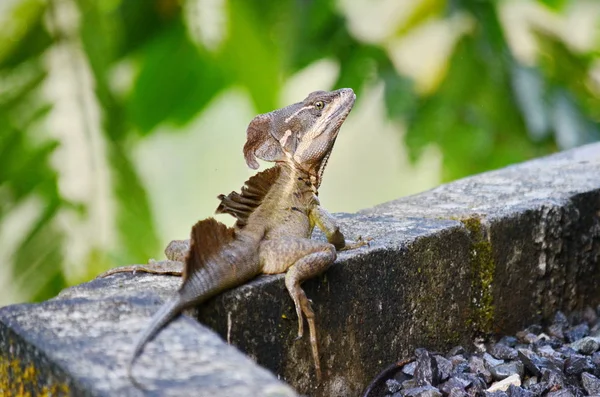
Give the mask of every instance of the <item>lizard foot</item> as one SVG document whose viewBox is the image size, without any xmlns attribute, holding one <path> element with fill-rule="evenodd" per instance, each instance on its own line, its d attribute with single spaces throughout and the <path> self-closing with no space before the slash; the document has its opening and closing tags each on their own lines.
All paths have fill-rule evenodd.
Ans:
<svg viewBox="0 0 600 397">
<path fill-rule="evenodd" d="M 299 287 L 295 290 L 295 294 L 292 296 L 298 316 L 298 333 L 296 340 L 303 338 L 303 326 L 304 318 L 305 316 L 309 326 L 309 337 L 315 368 L 317 380 L 320 384 L 322 373 L 321 375 L 321 370 L 318 350 L 316 329 L 315 322 L 315 315 L 311 305 L 311 301 L 307 297 L 303 290 Z"/>
<path fill-rule="evenodd" d="M 346 242 L 346 245 L 338 251 L 345 251 L 354 249 L 359 248 L 366 245 L 366 246 L 370 246 L 370 242 L 374 239 L 368 237 L 364 239 L 360 235 L 357 240 L 358 241 L 352 242 Z"/>
<path fill-rule="evenodd" d="M 135 265 L 119 267 L 109 270 L 96 277 L 98 278 L 102 278 L 119 273 L 134 273 L 140 272 L 167 275 L 182 276 L 183 264 L 184 263 L 170 260 L 158 261 L 151 259 L 147 265 Z"/>
<path fill-rule="evenodd" d="M 317 332 L 315 324 L 315 314 L 311 306 L 311 304 L 304 291 L 300 286 L 301 282 L 322 272 L 336 259 L 334 244 L 318 242 L 306 239 L 292 240 L 296 251 L 292 250 L 293 256 L 285 261 L 288 263 L 295 259 L 294 263 L 287 270 L 285 277 L 285 285 L 294 303 L 298 320 L 298 336 L 300 339 L 303 335 L 303 317 L 306 318 L 309 328 L 309 337 L 312 354 L 314 362 L 317 381 L 320 385 L 322 376 L 317 341 Z M 269 240 L 260 249 L 265 249 L 269 248 Z M 277 259 L 282 261 L 282 256 L 278 253 Z"/>
</svg>

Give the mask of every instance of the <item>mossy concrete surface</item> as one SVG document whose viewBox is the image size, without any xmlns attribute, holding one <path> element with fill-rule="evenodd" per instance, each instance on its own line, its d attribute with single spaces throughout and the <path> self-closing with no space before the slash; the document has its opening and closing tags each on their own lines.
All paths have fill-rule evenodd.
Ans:
<svg viewBox="0 0 600 397">
<path fill-rule="evenodd" d="M 545 319 L 558 309 L 568 310 L 600 302 L 600 144 L 593 144 L 560 154 L 460 180 L 414 196 L 404 198 L 353 214 L 337 214 L 347 238 L 372 237 L 371 246 L 339 254 L 337 262 L 323 275 L 303 284 L 315 310 L 324 380 L 317 389 L 308 336 L 296 341 L 297 318 L 281 276 L 262 277 L 213 299 L 193 313 L 204 326 L 184 315 L 168 326 L 146 348 L 134 370 L 137 379 L 151 390 L 148 395 L 290 396 L 296 393 L 281 381 L 289 383 L 298 393 L 319 396 L 356 396 L 381 369 L 411 354 L 417 346 L 439 351 L 459 343 L 471 348 L 474 337 L 495 333 L 511 333 L 533 321 Z M 6 373 L 13 376 L 0 385 L 0 391 L 39 390 L 54 387 L 53 392 L 80 395 L 144 395 L 126 379 L 125 365 L 131 353 L 132 341 L 164 299 L 180 285 L 177 277 L 121 274 L 68 289 L 52 301 L 31 305 L 14 305 L 0 310 L 0 380 Z"/>
</svg>

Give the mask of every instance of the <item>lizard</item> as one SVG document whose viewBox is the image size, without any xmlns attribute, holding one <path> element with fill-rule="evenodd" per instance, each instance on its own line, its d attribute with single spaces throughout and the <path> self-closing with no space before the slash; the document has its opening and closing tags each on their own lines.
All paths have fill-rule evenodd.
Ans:
<svg viewBox="0 0 600 397">
<path fill-rule="evenodd" d="M 133 365 L 147 343 L 165 326 L 185 309 L 197 305 L 222 292 L 243 284 L 261 274 L 285 273 L 285 285 L 293 301 L 298 320 L 298 340 L 304 336 L 303 315 L 307 319 L 311 348 L 317 381 L 321 381 L 322 373 L 320 365 L 314 312 L 310 302 L 301 286 L 302 282 L 323 272 L 336 260 L 337 251 L 356 248 L 368 244 L 369 239 L 359 239 L 352 243 L 346 241 L 333 216 L 320 206 L 318 191 L 322 177 L 340 128 L 354 105 L 356 97 L 352 89 L 347 88 L 329 92 L 323 91 L 312 92 L 302 101 L 274 111 L 256 116 L 249 124 L 243 152 L 246 163 L 252 170 L 259 167 L 258 159 L 276 164 L 248 179 L 240 192 L 217 196 L 220 202 L 216 212 L 233 215 L 236 219 L 234 227 L 228 227 L 211 217 L 196 223 L 192 228 L 190 240 L 174 240 L 164 250 L 168 260 L 112 269 L 99 277 L 105 277 L 114 273 L 136 271 L 182 276 L 182 284 L 176 294 L 161 307 L 138 337 L 127 371 L 129 378 L 138 385 L 132 375 Z M 328 242 L 317 241 L 310 238 L 315 225 L 325 233 Z"/>
</svg>

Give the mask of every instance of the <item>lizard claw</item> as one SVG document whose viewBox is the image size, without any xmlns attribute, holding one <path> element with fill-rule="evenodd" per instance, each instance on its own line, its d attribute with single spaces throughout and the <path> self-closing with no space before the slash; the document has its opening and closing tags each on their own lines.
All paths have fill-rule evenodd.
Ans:
<svg viewBox="0 0 600 397">
<path fill-rule="evenodd" d="M 355 242 L 351 242 L 347 243 L 345 247 L 339 250 L 341 251 L 345 251 L 354 249 L 359 248 L 366 245 L 366 246 L 370 247 L 370 243 L 373 239 L 370 237 L 363 239 L 360 235 L 357 240 Z"/>
<path fill-rule="evenodd" d="M 302 315 L 300 315 L 298 319 L 299 323 L 298 324 L 298 331 L 297 336 L 295 340 L 298 340 L 302 338 L 303 337 L 304 329 L 303 325 L 304 319 Z"/>
<path fill-rule="evenodd" d="M 368 245 L 374 239 L 371 237 L 367 237 L 363 239 L 364 238 L 360 235 L 359 234 L 357 241 L 357 243 L 364 243 Z"/>
</svg>

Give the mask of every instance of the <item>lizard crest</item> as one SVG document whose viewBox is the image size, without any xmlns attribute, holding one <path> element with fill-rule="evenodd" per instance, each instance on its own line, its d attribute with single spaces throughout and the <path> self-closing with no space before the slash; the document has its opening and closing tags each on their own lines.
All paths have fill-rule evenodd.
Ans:
<svg viewBox="0 0 600 397">
<path fill-rule="evenodd" d="M 247 140 L 243 149 L 245 160 L 250 168 L 257 169 L 259 165 L 256 158 L 271 162 L 287 162 L 294 168 L 301 170 L 310 176 L 316 189 L 320 186 L 322 175 L 340 128 L 351 109 L 355 99 L 354 93 L 349 89 L 344 89 L 331 92 L 317 91 L 310 94 L 301 102 L 264 114 L 258 115 L 252 120 L 247 129 Z"/>
<path fill-rule="evenodd" d="M 235 230 L 218 221 L 211 217 L 200 221 L 195 224 L 192 229 L 190 243 L 190 250 L 186 259 L 182 274 L 182 286 L 194 274 L 201 268 L 205 266 L 210 260 L 219 254 L 223 247 L 231 242 L 235 239 Z"/>
<path fill-rule="evenodd" d="M 222 194 L 217 197 L 221 202 L 215 212 L 218 214 L 225 213 L 232 215 L 237 219 L 236 227 L 242 228 L 246 225 L 250 215 L 261 203 L 279 176 L 280 172 L 280 168 L 276 166 L 258 173 L 247 180 L 241 190 L 241 194 L 233 191 L 226 196 Z"/>
<path fill-rule="evenodd" d="M 354 93 L 350 90 L 341 90 L 333 92 L 317 91 L 310 94 L 301 102 L 264 114 L 258 115 L 252 120 L 247 129 L 247 140 L 243 149 L 245 160 L 250 168 L 257 169 L 259 165 L 256 159 L 279 163 L 287 162 L 294 168 L 301 169 L 310 176 L 310 181 L 316 190 L 319 186 L 333 146 L 339 130 L 352 107 L 346 104 L 354 102 Z M 219 195 L 220 204 L 216 210 L 216 214 L 227 213 L 238 219 L 235 226 L 240 229 L 246 226 L 249 217 L 256 208 L 258 208 L 280 175 L 280 167 L 276 166 L 252 176 L 242 188 L 240 194 L 234 191 L 227 195 Z"/>
</svg>

